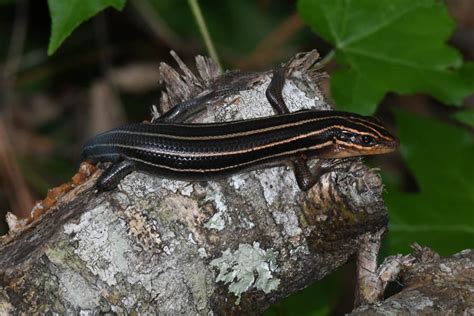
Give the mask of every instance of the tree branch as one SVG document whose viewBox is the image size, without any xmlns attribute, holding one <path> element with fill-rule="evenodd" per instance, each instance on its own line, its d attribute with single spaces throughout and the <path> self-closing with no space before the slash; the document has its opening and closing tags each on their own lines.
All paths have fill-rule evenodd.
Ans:
<svg viewBox="0 0 474 316">
<path fill-rule="evenodd" d="M 39 218 L 3 237 L 0 242 L 0 308 L 12 313 L 78 312 L 89 311 L 98 312 L 180 314 L 226 314 L 259 313 L 277 301 L 319 280 L 348 261 L 366 240 L 368 233 L 376 235 L 386 229 L 387 215 L 382 198 L 383 187 L 380 177 L 357 160 L 347 160 L 327 174 L 308 192 L 299 191 L 291 170 L 285 166 L 252 171 L 218 181 L 200 182 L 173 181 L 136 172 L 125 178 L 115 191 L 98 194 L 92 191 L 92 186 L 100 170 L 84 181 L 77 181 L 47 198 L 55 202 Z M 221 74 L 209 59 L 197 57 L 198 76 L 194 74 L 178 59 L 181 73 L 164 64 L 159 68 L 166 87 L 161 106 L 166 109 L 180 101 L 192 98 L 209 91 L 228 90 L 234 93 L 216 98 L 214 107 L 198 118 L 197 122 L 224 121 L 274 115 L 265 97 L 265 90 L 271 78 L 271 72 L 254 73 L 228 72 Z M 311 69 L 318 57 L 317 52 L 296 55 L 288 64 L 288 80 L 282 93 L 291 111 L 303 108 L 330 109 L 319 89 L 319 84 L 324 75 Z"/>
<path fill-rule="evenodd" d="M 364 305 L 354 310 L 350 315 L 463 315 L 470 315 L 474 313 L 474 250 L 465 250 L 449 257 L 441 258 L 434 250 L 414 244 L 415 251 L 413 255 L 388 257 L 379 269 L 378 274 L 381 280 L 390 281 L 396 280 L 403 288 L 383 301 L 373 305 Z M 380 294 L 383 295 L 383 287 Z"/>
</svg>

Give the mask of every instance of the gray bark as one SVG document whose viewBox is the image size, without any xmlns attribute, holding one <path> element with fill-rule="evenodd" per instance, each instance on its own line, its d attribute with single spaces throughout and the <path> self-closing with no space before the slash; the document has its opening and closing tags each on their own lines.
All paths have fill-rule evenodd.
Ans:
<svg viewBox="0 0 474 316">
<path fill-rule="evenodd" d="M 387 225 L 387 214 L 382 198 L 383 187 L 380 177 L 358 160 L 347 160 L 325 176 L 310 190 L 304 193 L 298 189 L 291 169 L 285 166 L 270 168 L 248 172 L 217 181 L 201 182 L 174 181 L 136 172 L 125 178 L 115 191 L 98 194 L 91 189 L 99 171 L 85 182 L 61 196 L 56 204 L 38 219 L 0 239 L 0 313 L 68 313 L 91 312 L 182 314 L 246 314 L 259 313 L 275 302 L 319 280 L 345 263 L 374 235 L 376 248 Z M 215 105 L 195 122 L 226 121 L 272 115 L 272 110 L 265 97 L 265 90 L 271 78 L 271 71 L 246 74 L 235 71 L 219 74 L 215 66 L 207 58 L 197 57 L 198 77 L 180 61 L 181 73 L 164 64 L 160 65 L 160 75 L 167 88 L 160 105 L 165 109 L 176 103 L 213 90 L 232 88 L 236 93 L 215 99 Z M 324 76 L 311 68 L 319 56 L 314 52 L 298 55 L 289 62 L 289 77 L 284 89 L 284 97 L 292 112 L 302 108 L 331 109 L 322 94 L 319 86 Z M 358 300 L 364 303 L 373 299 L 369 297 Z M 374 258 L 369 259 L 368 266 L 373 266 Z M 362 286 L 369 284 L 362 279 Z"/>
<path fill-rule="evenodd" d="M 350 315 L 474 315 L 474 250 L 467 249 L 452 256 L 443 258 L 429 248 L 425 248 L 415 245 L 414 255 L 389 257 L 381 267 L 386 267 L 380 270 L 381 279 L 387 278 L 393 280 L 392 276 L 397 277 L 397 284 L 403 288 L 399 292 L 376 304 L 361 306 L 354 310 Z"/>
</svg>

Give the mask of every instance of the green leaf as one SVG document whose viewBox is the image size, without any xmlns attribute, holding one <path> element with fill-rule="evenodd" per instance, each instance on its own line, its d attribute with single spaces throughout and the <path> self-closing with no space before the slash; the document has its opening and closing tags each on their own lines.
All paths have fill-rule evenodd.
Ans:
<svg viewBox="0 0 474 316">
<path fill-rule="evenodd" d="M 469 125 L 474 128 L 474 108 L 473 108 L 458 112 L 453 115 L 454 118 L 463 123 Z"/>
<path fill-rule="evenodd" d="M 52 22 L 52 30 L 48 50 L 49 55 L 53 54 L 62 43 L 72 32 L 76 28 L 82 23 L 98 13 L 108 7 L 113 7 L 118 10 L 122 10 L 125 4 L 125 0 L 48 0 L 48 4 Z"/>
<path fill-rule="evenodd" d="M 389 207 L 390 220 L 389 231 L 389 242 L 393 252 L 407 252 L 410 244 L 414 242 L 429 246 L 443 254 L 447 254 L 464 249 L 474 247 L 474 140 L 471 134 L 464 129 L 430 119 L 418 117 L 405 112 L 397 112 L 396 115 L 401 143 L 401 150 L 409 168 L 416 177 L 419 188 L 419 193 L 404 193 L 389 187 L 385 200 Z"/>
<path fill-rule="evenodd" d="M 471 64 L 464 68 L 460 54 L 446 43 L 455 26 L 442 1 L 432 0 L 299 0 L 298 9 L 300 14 L 316 33 L 335 46 L 335 57 L 341 68 L 332 74 L 331 85 L 332 96 L 340 108 L 368 114 L 373 113 L 377 105 L 387 92 L 409 93 L 422 92 L 427 93 L 448 104 L 460 105 L 464 97 L 474 91 L 474 68 Z"/>
</svg>

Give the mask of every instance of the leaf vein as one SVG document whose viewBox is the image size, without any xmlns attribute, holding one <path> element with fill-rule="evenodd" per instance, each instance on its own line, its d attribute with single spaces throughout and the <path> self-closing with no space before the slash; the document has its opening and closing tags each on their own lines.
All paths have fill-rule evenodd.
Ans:
<svg viewBox="0 0 474 316">
<path fill-rule="evenodd" d="M 422 6 L 421 5 L 417 5 L 408 8 L 405 10 L 399 12 L 399 13 L 384 21 L 384 23 L 379 24 L 367 29 L 367 31 L 358 34 L 354 34 L 354 36 L 350 37 L 343 41 L 338 44 L 338 48 L 342 49 L 360 40 L 376 33 L 391 25 L 401 18 L 415 10 Z"/>
</svg>

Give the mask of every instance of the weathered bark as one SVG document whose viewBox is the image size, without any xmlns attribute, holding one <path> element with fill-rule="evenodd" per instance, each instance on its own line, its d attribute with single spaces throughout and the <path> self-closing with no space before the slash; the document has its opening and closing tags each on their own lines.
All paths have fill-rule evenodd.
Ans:
<svg viewBox="0 0 474 316">
<path fill-rule="evenodd" d="M 218 181 L 192 182 L 172 181 L 136 172 L 125 178 L 115 191 L 98 194 L 91 189 L 98 173 L 87 181 L 60 197 L 57 203 L 37 220 L 0 240 L 0 310 L 12 313 L 76 312 L 97 312 L 181 314 L 224 314 L 259 313 L 276 301 L 319 280 L 349 260 L 371 236 L 380 236 L 386 228 L 387 214 L 382 198 L 381 178 L 358 160 L 348 160 L 323 177 L 309 192 L 303 192 L 298 189 L 291 169 L 283 166 L 248 172 Z M 234 94 L 216 98 L 214 107 L 195 121 L 201 122 L 224 121 L 272 115 L 272 110 L 265 97 L 265 90 L 271 78 L 271 72 L 251 73 L 230 72 L 220 75 L 209 60 L 199 57 L 197 61 L 198 77 L 180 62 L 181 74 L 162 64 L 159 70 L 167 90 L 162 99 L 162 108 L 207 92 L 233 88 Z M 318 57 L 316 52 L 297 56 L 289 62 L 289 77 L 284 89 L 284 98 L 292 111 L 304 108 L 330 109 L 318 88 L 322 75 L 311 68 Z"/>
<path fill-rule="evenodd" d="M 397 277 L 397 284 L 403 287 L 399 292 L 376 304 L 361 306 L 354 310 L 350 315 L 474 315 L 474 250 L 465 250 L 452 256 L 443 258 L 430 249 L 415 245 L 415 251 L 414 255 L 389 257 L 382 266 L 388 269 L 379 274 L 388 281 L 393 276 Z"/>
</svg>

